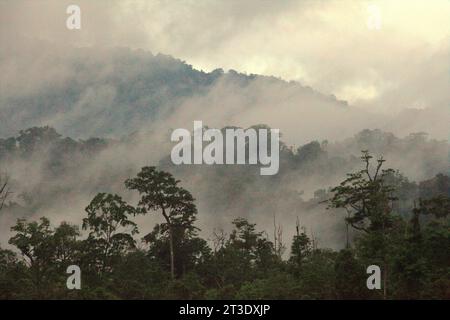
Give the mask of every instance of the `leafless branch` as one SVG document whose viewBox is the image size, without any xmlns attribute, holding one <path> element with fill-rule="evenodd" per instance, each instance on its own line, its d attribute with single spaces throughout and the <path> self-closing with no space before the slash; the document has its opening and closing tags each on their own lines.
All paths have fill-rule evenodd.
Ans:
<svg viewBox="0 0 450 320">
<path fill-rule="evenodd" d="M 6 175 L 2 176 L 4 177 L 0 176 L 0 210 L 2 209 L 6 201 L 6 200 L 11 193 L 9 186 L 9 177 Z"/>
</svg>

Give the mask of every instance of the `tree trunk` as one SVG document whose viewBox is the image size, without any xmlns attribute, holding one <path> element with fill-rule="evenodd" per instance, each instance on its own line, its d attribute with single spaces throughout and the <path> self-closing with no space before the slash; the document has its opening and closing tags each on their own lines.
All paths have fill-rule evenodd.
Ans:
<svg viewBox="0 0 450 320">
<path fill-rule="evenodd" d="M 388 267 L 386 261 L 384 264 L 384 268 L 383 285 L 383 299 L 386 300 L 387 298 L 387 291 L 388 273 Z"/>
<path fill-rule="evenodd" d="M 166 213 L 165 210 L 164 206 L 162 209 L 162 214 L 164 217 L 168 225 L 169 232 L 169 236 L 170 256 L 170 263 L 171 275 L 171 279 L 174 280 L 175 276 L 174 257 L 173 235 L 173 232 L 171 223 L 170 219 Z"/>
<path fill-rule="evenodd" d="M 169 234 L 170 252 L 170 257 L 171 273 L 171 277 L 173 281 L 175 277 L 174 260 L 174 254 L 173 239 L 173 235 L 172 228 L 169 224 Z"/>
<path fill-rule="evenodd" d="M 346 222 L 346 249 L 349 249 L 350 245 L 349 247 L 349 224 L 350 223 Z"/>
</svg>

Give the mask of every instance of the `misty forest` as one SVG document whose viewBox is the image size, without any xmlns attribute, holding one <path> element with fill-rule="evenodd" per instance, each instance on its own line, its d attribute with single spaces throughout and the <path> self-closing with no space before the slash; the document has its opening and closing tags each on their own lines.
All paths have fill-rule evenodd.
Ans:
<svg viewBox="0 0 450 320">
<path fill-rule="evenodd" d="M 67 183 L 63 189 L 57 182 L 65 177 L 76 180 L 80 171 L 107 149 L 131 142 L 100 139 L 76 140 L 62 137 L 51 127 L 35 127 L 20 132 L 18 136 L 0 140 L 0 158 L 3 163 L 25 162 L 29 165 L 39 159 L 45 182 L 21 193 L 17 201 L 8 200 L 19 191 L 20 182 L 5 173 L 2 177 L 1 193 L 2 215 L 19 218 L 10 226 L 9 249 L 0 250 L 0 297 L 4 299 L 229 299 L 441 299 L 450 297 L 449 250 L 450 177 L 440 172 L 428 180 L 412 182 L 399 171 L 388 167 L 389 159 L 373 157 L 368 150 L 345 157 L 333 154 L 333 148 L 325 143 L 311 142 L 295 150 L 282 144 L 280 160 L 282 164 L 280 174 L 272 177 L 260 176 L 255 166 L 201 166 L 192 172 L 193 168 L 175 167 L 163 159 L 157 167 L 145 166 L 122 181 L 124 194 L 98 192 L 85 207 L 79 225 L 64 221 L 56 224 L 44 214 L 46 205 L 71 196 L 77 184 Z M 397 154 L 401 148 L 427 151 L 423 159 L 428 171 L 440 165 L 432 156 L 446 144 L 427 140 L 423 134 L 399 139 L 390 134 L 366 130 L 347 143 Z M 292 187 L 292 178 L 299 179 L 316 174 L 326 176 L 342 170 L 350 170 L 341 182 L 327 189 L 317 189 L 308 200 Z M 366 286 L 366 267 L 375 264 L 383 270 L 383 290 L 368 290 Z M 82 273 L 82 290 L 66 289 L 66 267 L 74 264 L 80 266 Z M 206 192 L 203 209 L 198 211 L 196 199 L 174 175 L 199 184 L 194 190 Z M 224 228 L 200 229 L 196 221 L 207 213 L 224 222 Z M 321 219 L 321 214 L 330 216 L 323 231 L 316 233 L 303 223 L 315 218 Z M 135 219 L 159 216 L 159 222 L 144 228 Z M 272 220 L 273 224 L 261 230 L 255 211 Z M 321 240 L 321 233 L 332 233 L 334 242 L 334 248 L 326 247 Z M 93 180 L 93 189 L 109 190 L 108 183 Z M 236 212 L 235 217 L 214 211 L 213 207 Z M 42 150 L 49 156 L 42 161 Z"/>
<path fill-rule="evenodd" d="M 402 112 L 394 116 L 375 115 L 295 82 L 272 77 L 242 74 L 232 70 L 199 71 L 172 57 L 125 49 L 107 51 L 80 48 L 61 56 L 50 50 L 39 55 L 32 50 L 15 51 L 14 47 L 1 47 L 0 57 L 14 56 L 18 63 L 2 65 L 2 74 L 12 73 L 0 88 L 0 299 L 450 299 L 450 206 L 449 145 L 442 132 L 448 129 L 448 118 L 435 116 L 448 106 L 434 106 L 427 109 Z M 203 120 L 206 125 L 224 129 L 231 126 L 260 129 L 276 126 L 281 130 L 279 173 L 273 176 L 260 176 L 258 165 L 173 165 L 170 159 L 170 132 L 175 128 L 190 127 L 194 119 Z M 81 290 L 68 290 L 66 268 L 75 264 L 81 268 Z M 367 266 L 378 265 L 381 270 L 381 289 L 369 290 L 367 286 Z M 25 61 L 34 60 L 32 69 Z"/>
</svg>

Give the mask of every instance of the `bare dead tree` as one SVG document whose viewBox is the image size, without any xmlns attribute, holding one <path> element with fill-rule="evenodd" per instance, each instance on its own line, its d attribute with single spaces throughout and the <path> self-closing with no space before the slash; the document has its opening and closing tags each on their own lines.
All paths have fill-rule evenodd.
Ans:
<svg viewBox="0 0 450 320">
<path fill-rule="evenodd" d="M 5 175 L 0 175 L 0 210 L 2 209 L 6 201 L 6 200 L 11 193 L 9 186 L 9 179 L 8 175 L 4 174 Z"/>
<path fill-rule="evenodd" d="M 286 248 L 283 242 L 283 229 L 281 224 L 277 224 L 276 220 L 276 216 L 274 213 L 273 217 L 274 235 L 274 249 L 277 256 L 281 259 L 282 256 Z"/>
<path fill-rule="evenodd" d="M 279 225 L 277 230 L 278 244 L 278 253 L 280 257 L 280 259 L 285 250 L 285 244 L 284 246 L 282 235 L 283 237 L 283 229 L 281 225 Z"/>
<path fill-rule="evenodd" d="M 277 231 L 276 222 L 276 215 L 274 212 L 273 216 L 273 220 L 274 234 L 274 248 L 276 252 L 277 246 L 277 236 L 276 229 Z"/>
<path fill-rule="evenodd" d="M 227 240 L 227 232 L 226 234 L 222 228 L 218 229 L 214 228 L 211 241 L 213 242 L 214 252 L 217 253 L 220 249 L 224 248 Z"/>
<path fill-rule="evenodd" d="M 296 235 L 299 236 L 300 234 L 300 222 L 298 216 L 296 218 Z"/>
<path fill-rule="evenodd" d="M 318 240 L 316 236 L 315 235 L 314 231 L 311 228 L 311 239 L 312 249 L 314 253 L 318 248 Z"/>
</svg>

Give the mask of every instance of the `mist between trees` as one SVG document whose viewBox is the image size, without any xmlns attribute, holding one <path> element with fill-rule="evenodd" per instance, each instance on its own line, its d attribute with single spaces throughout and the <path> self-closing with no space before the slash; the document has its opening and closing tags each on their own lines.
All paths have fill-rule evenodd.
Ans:
<svg viewBox="0 0 450 320">
<path fill-rule="evenodd" d="M 8 248 L 0 250 L 0 294 L 2 298 L 160 299 L 164 298 L 185 299 L 346 299 L 449 298 L 449 244 L 450 180 L 439 167 L 441 158 L 434 157 L 449 146 L 429 139 L 422 134 L 401 139 L 380 131 L 363 131 L 352 140 L 339 143 L 313 142 L 294 150 L 282 143 L 280 149 L 280 174 L 272 177 L 261 177 L 256 166 L 236 166 L 174 167 L 166 157 L 161 160 L 158 167 L 146 166 L 136 169 L 119 166 L 131 159 L 109 162 L 101 161 L 122 149 L 142 141 L 136 136 L 120 141 L 97 139 L 78 141 L 60 137 L 53 129 L 47 127 L 26 129 L 17 137 L 1 140 L 3 163 L 28 163 L 40 158 L 38 172 L 45 173 L 33 187 L 34 193 L 9 194 L 2 211 L 2 227 L 5 228 L 5 216 L 9 221 Z M 77 225 L 75 216 L 53 215 L 48 219 L 43 210 L 51 201 L 51 193 L 59 202 L 79 191 L 82 187 L 98 190 L 84 204 L 81 227 Z M 439 173 L 417 184 L 389 165 L 408 158 L 408 150 L 427 151 L 411 165 Z M 294 179 L 309 177 L 320 182 L 328 177 L 332 185 L 315 191 L 309 200 L 302 200 L 302 193 L 295 189 Z M 65 269 L 72 264 L 81 266 L 83 290 L 67 290 Z M 368 290 L 366 286 L 366 267 L 374 264 L 382 268 L 382 290 Z M 368 151 L 346 158 L 338 150 L 357 148 L 371 144 L 377 152 L 385 150 L 385 158 L 372 156 Z M 87 168 L 87 175 L 92 172 L 92 162 L 97 161 L 96 170 L 104 166 L 109 178 L 98 172 L 87 179 L 75 174 Z M 20 185 L 16 170 L 9 170 L 9 189 L 16 193 Z M 65 195 L 58 177 L 78 180 Z M 125 171 L 126 178 L 112 168 L 112 164 Z M 267 210 L 259 218 L 254 212 L 263 207 Z M 118 192 L 109 192 L 114 182 Z M 347 175 L 339 174 L 346 169 Z"/>
</svg>

